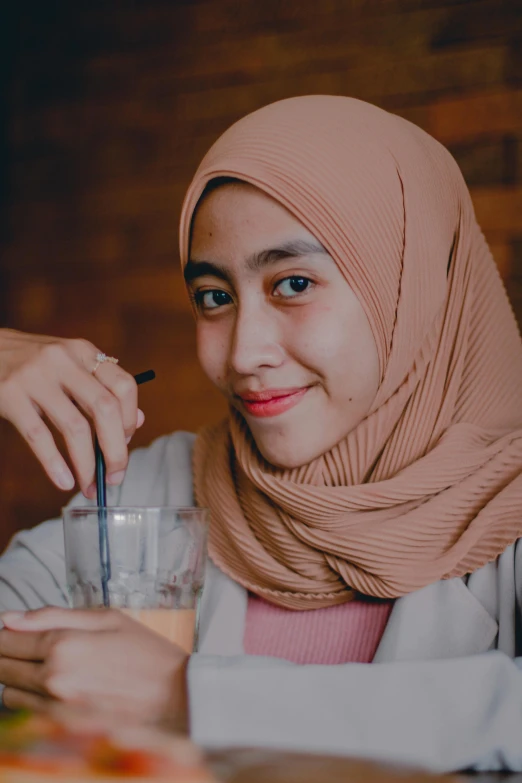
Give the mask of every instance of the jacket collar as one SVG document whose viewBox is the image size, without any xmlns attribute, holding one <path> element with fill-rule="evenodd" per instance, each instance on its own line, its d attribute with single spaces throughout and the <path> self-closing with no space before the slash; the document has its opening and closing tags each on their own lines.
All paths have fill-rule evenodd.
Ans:
<svg viewBox="0 0 522 783">
<path fill-rule="evenodd" d="M 198 615 L 199 635 L 198 652 L 211 655 L 240 655 L 244 653 L 243 640 L 246 619 L 247 603 L 247 591 L 240 585 L 228 577 L 208 559 L 205 574 L 205 582 Z"/>
<path fill-rule="evenodd" d="M 406 660 L 424 660 L 440 658 L 451 658 L 476 654 L 491 649 L 498 631 L 498 623 L 459 577 L 437 582 L 396 600 L 382 638 L 374 658 L 374 663 Z"/>
<path fill-rule="evenodd" d="M 397 661 L 460 657 L 484 652 L 493 646 L 498 630 L 498 624 L 460 577 L 437 582 L 396 600 L 373 662 L 378 663 Z M 206 654 L 223 655 L 240 655 L 244 653 L 243 642 L 247 605 L 247 591 L 230 579 L 209 561 L 199 615 L 199 652 Z"/>
</svg>

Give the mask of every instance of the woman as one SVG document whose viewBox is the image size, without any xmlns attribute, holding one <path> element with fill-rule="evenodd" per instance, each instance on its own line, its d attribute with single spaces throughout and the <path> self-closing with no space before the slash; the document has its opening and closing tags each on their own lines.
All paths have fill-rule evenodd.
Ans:
<svg viewBox="0 0 522 783">
<path fill-rule="evenodd" d="M 199 361 L 230 404 L 230 419 L 197 437 L 178 432 L 132 454 L 124 479 L 127 441 L 142 422 L 131 377 L 111 362 L 96 362 L 98 348 L 87 343 L 2 333 L 0 402 L 3 415 L 20 428 L 55 483 L 69 489 L 73 480 L 40 416 L 45 413 L 64 433 L 81 490 L 93 499 L 94 460 L 87 421 L 70 399 L 94 419 L 112 479 L 111 503 L 201 504 L 211 507 L 210 559 L 202 607 L 200 652 L 190 657 L 117 612 L 86 613 L 58 608 L 5 616 L 0 636 L 0 674 L 6 706 L 44 707 L 52 698 L 187 724 L 196 740 L 210 745 L 276 745 L 411 761 L 440 769 L 508 767 L 522 771 L 522 676 L 518 669 L 522 562 L 516 541 L 522 530 L 522 344 L 503 286 L 473 213 L 469 194 L 452 156 L 420 129 L 371 105 L 341 97 L 313 96 L 281 101 L 244 118 L 223 135 L 205 157 L 187 193 L 181 220 L 181 260 L 196 319 Z M 6 610 L 66 605 L 60 521 L 17 534 L 0 563 L 0 603 Z"/>
</svg>

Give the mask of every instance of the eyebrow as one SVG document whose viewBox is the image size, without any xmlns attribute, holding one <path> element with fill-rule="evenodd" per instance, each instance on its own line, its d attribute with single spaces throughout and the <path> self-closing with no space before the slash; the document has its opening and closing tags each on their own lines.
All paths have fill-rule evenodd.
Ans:
<svg viewBox="0 0 522 783">
<path fill-rule="evenodd" d="M 308 240 L 296 239 L 284 243 L 276 247 L 263 250 L 253 254 L 247 258 L 246 267 L 251 271 L 257 271 L 276 262 L 287 259 L 319 254 L 328 255 L 327 250 L 316 240 Z M 219 264 L 203 260 L 190 259 L 187 263 L 184 270 L 184 278 L 186 283 L 190 283 L 196 278 L 207 275 L 219 278 L 227 282 L 231 282 L 230 274 L 227 268 Z"/>
</svg>

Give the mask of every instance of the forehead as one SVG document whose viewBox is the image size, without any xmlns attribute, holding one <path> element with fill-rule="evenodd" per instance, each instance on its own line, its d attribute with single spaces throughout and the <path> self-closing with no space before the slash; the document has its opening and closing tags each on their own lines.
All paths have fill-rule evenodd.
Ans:
<svg viewBox="0 0 522 783">
<path fill-rule="evenodd" d="M 194 222 L 193 235 L 188 262 L 184 269 L 185 282 L 190 282 L 202 276 L 213 275 L 226 280 L 241 268 L 250 273 L 257 273 L 282 260 L 327 254 L 325 248 L 293 215 L 276 201 L 252 186 L 244 185 L 227 185 L 211 193 L 202 201 Z"/>
<path fill-rule="evenodd" d="M 292 237 L 314 238 L 310 233 L 291 212 L 266 193 L 247 183 L 235 183 L 222 186 L 204 196 L 198 205 L 192 222 L 191 253 L 192 258 L 207 248 L 229 247 L 238 244 L 248 244 L 252 251 L 259 242 L 287 240 Z"/>
</svg>

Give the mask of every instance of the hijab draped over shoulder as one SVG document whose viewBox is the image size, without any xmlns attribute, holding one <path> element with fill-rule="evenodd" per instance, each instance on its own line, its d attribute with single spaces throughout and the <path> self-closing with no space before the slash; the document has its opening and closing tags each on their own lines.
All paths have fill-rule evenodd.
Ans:
<svg viewBox="0 0 522 783">
<path fill-rule="evenodd" d="M 344 97 L 308 96 L 279 101 L 245 117 L 223 134 L 205 156 L 187 192 L 181 218 L 180 245 L 182 265 L 188 260 L 191 219 L 206 184 L 215 177 L 233 177 L 255 185 L 283 205 L 325 246 L 365 309 L 377 347 L 380 366 L 380 386 L 368 416 L 332 449 L 302 467 L 285 470 L 270 466 L 259 453 L 242 416 L 232 411 L 224 422 L 199 434 L 193 455 L 196 502 L 211 509 L 210 556 L 223 571 L 250 591 L 282 607 L 307 610 L 342 603 L 359 593 L 382 598 L 399 597 L 438 580 L 469 574 L 497 557 L 522 534 L 522 345 L 515 319 L 491 253 L 476 221 L 470 196 L 457 164 L 445 148 L 416 126 L 370 104 Z"/>
</svg>

